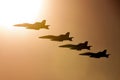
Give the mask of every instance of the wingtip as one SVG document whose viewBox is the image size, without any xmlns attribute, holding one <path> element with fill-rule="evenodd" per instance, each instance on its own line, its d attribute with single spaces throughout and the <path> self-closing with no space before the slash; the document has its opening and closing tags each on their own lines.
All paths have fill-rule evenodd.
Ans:
<svg viewBox="0 0 120 80">
<path fill-rule="evenodd" d="M 83 55 L 81 53 L 77 55 Z"/>
<path fill-rule="evenodd" d="M 14 24 L 16 25 L 12 25 L 15 26 L 20 26 L 18 24 Z"/>
<path fill-rule="evenodd" d="M 44 38 L 42 37 L 37 37 L 40 38 Z"/>
<path fill-rule="evenodd" d="M 60 47 L 64 47 L 62 46 L 57 46 Z"/>
</svg>

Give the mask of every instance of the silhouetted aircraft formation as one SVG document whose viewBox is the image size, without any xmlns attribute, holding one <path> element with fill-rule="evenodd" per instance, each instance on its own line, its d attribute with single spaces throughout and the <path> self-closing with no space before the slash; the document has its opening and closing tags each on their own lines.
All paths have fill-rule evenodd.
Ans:
<svg viewBox="0 0 120 80">
<path fill-rule="evenodd" d="M 50 29 L 48 27 L 51 25 L 46 25 L 46 20 L 41 21 L 43 22 L 35 22 L 34 24 L 26 23 L 20 24 L 16 24 L 13 26 L 22 27 L 26 27 L 28 29 L 32 29 L 36 30 L 43 29 Z"/>
<path fill-rule="evenodd" d="M 51 39 L 53 41 L 63 41 L 67 40 L 72 41 L 72 38 L 74 37 L 69 37 L 70 33 L 70 32 L 65 33 L 67 34 L 63 34 L 56 36 L 52 35 L 48 35 L 39 37 L 40 38 L 47 39 Z"/>
<path fill-rule="evenodd" d="M 16 24 L 13 26 L 22 27 L 26 27 L 28 29 L 32 29 L 36 30 L 43 29 L 49 29 L 49 25 L 46 25 L 46 20 L 41 21 L 43 22 L 35 22 L 34 24 L 26 23 L 20 24 Z M 70 33 L 70 32 L 65 33 L 67 34 L 62 34 L 57 36 L 53 35 L 47 35 L 39 37 L 39 38 L 46 39 L 50 39 L 52 41 L 57 41 L 61 42 L 66 40 L 71 41 L 72 41 L 72 38 L 74 37 L 69 37 Z M 80 43 L 76 45 L 72 44 L 68 44 L 59 46 L 60 47 L 73 49 L 71 50 L 81 50 L 85 49 L 88 50 L 92 50 L 89 48 L 93 47 L 88 45 L 88 41 L 83 42 L 85 43 Z M 107 54 L 107 50 L 106 49 L 101 52 L 93 53 L 95 52 L 86 52 L 78 55 L 87 56 L 88 56 L 92 58 L 99 58 L 104 57 L 108 58 L 110 54 Z"/>
<path fill-rule="evenodd" d="M 62 45 L 58 47 L 69 48 L 73 50 L 80 50 L 85 49 L 90 50 L 90 47 L 92 47 L 92 46 L 88 46 L 88 41 L 83 42 L 85 43 L 80 43 L 76 45 L 70 44 Z"/>
<path fill-rule="evenodd" d="M 94 53 L 92 52 L 88 52 L 81 54 L 78 55 L 88 56 L 94 58 L 99 58 L 104 57 L 108 58 L 110 54 L 107 54 L 107 50 L 106 49 L 101 52 Z"/>
</svg>

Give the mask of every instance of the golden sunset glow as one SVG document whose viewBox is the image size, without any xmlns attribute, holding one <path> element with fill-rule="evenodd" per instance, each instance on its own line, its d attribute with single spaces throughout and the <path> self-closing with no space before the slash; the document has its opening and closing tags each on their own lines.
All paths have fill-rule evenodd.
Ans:
<svg viewBox="0 0 120 80">
<path fill-rule="evenodd" d="M 119 14 L 120 9 L 119 0 L 0 0 L 0 80 L 120 80 L 120 22 L 120 12 Z M 89 55 L 85 56 L 78 54 L 86 53 L 91 54 L 91 52 L 95 53 L 99 52 L 101 54 L 104 49 L 107 49 L 107 53 L 110 54 L 109 58 L 107 57 L 96 58 Z M 81 47 L 88 46 L 92 46 L 89 51 L 89 48 L 79 50 L 79 44 Z M 39 37 L 46 36 L 46 39 Z M 66 41 L 62 41 L 63 38 Z M 50 26 L 47 28 L 48 24 Z M 64 33 L 66 35 L 64 38 Z M 38 23 L 42 21 L 42 23 Z M 87 41 L 87 43 L 83 42 Z M 63 46 L 66 45 L 66 49 L 65 46 Z"/>
<path fill-rule="evenodd" d="M 11 27 L 9 26 L 16 24 L 16 23 L 27 22 L 35 22 L 35 20 L 38 16 L 40 13 L 41 12 L 43 12 L 44 8 L 45 6 L 46 8 L 45 1 L 46 0 L 3 0 L 1 1 L 0 2 L 0 27 L 1 27 L 5 26 L 3 27 L 10 29 Z"/>
</svg>

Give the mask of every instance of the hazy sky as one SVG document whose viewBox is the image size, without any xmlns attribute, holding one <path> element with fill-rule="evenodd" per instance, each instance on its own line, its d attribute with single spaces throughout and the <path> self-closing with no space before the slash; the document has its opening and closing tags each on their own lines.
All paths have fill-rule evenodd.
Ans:
<svg viewBox="0 0 120 80">
<path fill-rule="evenodd" d="M 12 29 L 2 28 L 4 26 L 1 26 L 0 33 L 0 40 L 1 38 L 0 45 L 0 80 L 120 80 L 119 73 L 120 75 L 120 46 L 119 48 L 120 42 L 120 26 L 120 13 L 119 4 L 120 4 L 119 0 L 45 0 L 47 4 L 43 6 L 43 10 L 39 11 L 39 15 L 37 17 L 36 21 L 42 20 L 45 19 L 47 20 L 47 24 L 51 25 L 49 30 L 40 30 L 38 31 L 34 30 L 30 30 L 23 28 L 16 28 Z M 90 51 L 96 52 L 101 51 L 105 49 L 107 49 L 109 54 L 111 54 L 109 58 L 94 59 L 92 58 L 77 55 L 80 53 L 87 52 L 87 50 L 79 51 L 75 51 L 68 49 L 64 48 L 60 48 L 58 47 L 59 45 L 68 44 L 75 44 L 86 41 L 86 40 L 90 42 L 88 43 L 93 46 Z M 54 42 L 49 40 L 41 39 L 37 38 L 40 36 L 51 34 L 57 35 L 62 34 L 67 32 L 71 32 L 70 36 L 71 36 L 75 37 L 72 42 L 67 41 L 63 42 Z M 5 17 L 6 19 L 7 21 L 7 17 Z"/>
</svg>

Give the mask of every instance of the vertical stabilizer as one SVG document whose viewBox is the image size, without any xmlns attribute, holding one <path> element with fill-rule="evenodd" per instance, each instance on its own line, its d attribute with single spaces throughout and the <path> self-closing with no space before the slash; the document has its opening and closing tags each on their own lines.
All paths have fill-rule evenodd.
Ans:
<svg viewBox="0 0 120 80">
<path fill-rule="evenodd" d="M 46 20 L 42 20 L 41 24 L 44 25 L 46 24 Z"/>
<path fill-rule="evenodd" d="M 68 38 L 70 34 L 70 32 L 67 32 L 66 35 Z"/>
<path fill-rule="evenodd" d="M 107 51 L 106 48 L 103 52 L 104 53 L 108 52 Z"/>
</svg>

